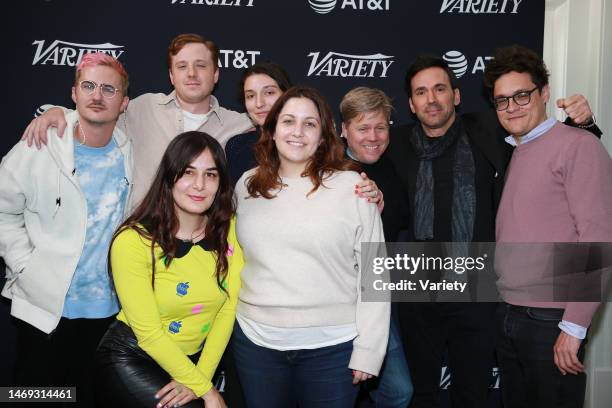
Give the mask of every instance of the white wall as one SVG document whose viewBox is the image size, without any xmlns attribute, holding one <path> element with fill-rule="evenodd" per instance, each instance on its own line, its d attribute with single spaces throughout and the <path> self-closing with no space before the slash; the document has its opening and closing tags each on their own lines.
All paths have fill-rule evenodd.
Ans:
<svg viewBox="0 0 612 408">
<path fill-rule="evenodd" d="M 612 0 L 546 0 L 546 8 L 544 58 L 551 73 L 551 102 L 548 107 L 549 114 L 563 120 L 563 114 L 556 108 L 554 101 L 560 97 L 580 93 L 586 96 L 604 134 L 601 140 L 612 153 Z M 587 349 L 586 363 L 588 379 L 585 408 L 612 407 L 612 303 L 607 303 L 601 308 L 592 325 L 590 332 L 590 339 Z"/>
</svg>

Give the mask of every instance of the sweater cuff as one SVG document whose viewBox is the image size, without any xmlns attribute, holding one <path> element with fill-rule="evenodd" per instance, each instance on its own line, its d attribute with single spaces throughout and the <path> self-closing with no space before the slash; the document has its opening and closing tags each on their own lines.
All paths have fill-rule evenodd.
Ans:
<svg viewBox="0 0 612 408">
<path fill-rule="evenodd" d="M 380 355 L 376 350 L 366 349 L 353 345 L 353 349 L 349 365 L 350 369 L 364 372 L 376 376 L 378 376 L 381 367 L 385 356 L 385 354 Z"/>
<path fill-rule="evenodd" d="M 566 305 L 562 320 L 584 327 L 589 328 L 592 318 L 596 311 L 599 306 L 599 302 L 570 302 L 566 304 Z"/>
<path fill-rule="evenodd" d="M 211 381 L 208 381 L 200 386 L 199 386 L 192 390 L 197 397 L 200 398 L 209 391 L 213 386 Z"/>
</svg>

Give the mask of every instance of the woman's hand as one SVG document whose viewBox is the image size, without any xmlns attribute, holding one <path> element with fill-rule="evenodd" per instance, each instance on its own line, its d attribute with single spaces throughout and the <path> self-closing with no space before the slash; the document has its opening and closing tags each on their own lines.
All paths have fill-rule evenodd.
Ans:
<svg viewBox="0 0 612 408">
<path fill-rule="evenodd" d="M 219 392 L 213 387 L 206 393 L 202 397 L 205 403 L 205 408 L 227 408 L 226 404 L 225 404 L 223 399 Z"/>
<path fill-rule="evenodd" d="M 197 398 L 197 397 L 191 389 L 176 381 L 173 380 L 156 393 L 155 397 L 160 400 L 156 408 L 166 408 L 179 407 Z"/>
<path fill-rule="evenodd" d="M 366 173 L 359 173 L 363 180 L 356 184 L 355 188 L 355 192 L 358 196 L 366 198 L 369 202 L 376 203 L 380 212 L 382 212 L 384 205 L 383 193 L 379 190 L 377 185 L 373 180 L 369 179 Z"/>
<path fill-rule="evenodd" d="M 357 370 L 353 370 L 353 379 L 352 383 L 355 385 L 363 381 L 365 381 L 373 377 L 373 375 Z"/>
</svg>

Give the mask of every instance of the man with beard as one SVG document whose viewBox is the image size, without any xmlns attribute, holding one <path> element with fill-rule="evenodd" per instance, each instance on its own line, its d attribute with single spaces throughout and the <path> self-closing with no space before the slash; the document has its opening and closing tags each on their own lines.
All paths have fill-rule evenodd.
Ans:
<svg viewBox="0 0 612 408">
<path fill-rule="evenodd" d="M 388 154 L 408 192 L 411 223 L 408 231 L 410 241 L 437 242 L 493 242 L 495 238 L 495 217 L 504 182 L 505 172 L 512 150 L 503 140 L 504 133 L 492 112 L 458 115 L 455 108 L 460 104 L 460 94 L 453 73 L 442 59 L 431 56 L 421 56 L 408 68 L 405 84 L 411 110 L 419 122 L 393 129 Z M 430 302 L 426 303 L 401 303 L 399 309 L 399 317 L 404 346 L 412 376 L 414 392 L 411 408 L 439 407 L 440 368 L 445 350 L 448 350 L 448 365 L 452 373 L 451 400 L 454 407 L 486 408 L 495 343 L 494 320 L 497 303 L 459 303 Z M 592 115 L 585 97 L 578 95 L 557 102 L 569 115 L 568 121 L 590 126 Z M 599 132 L 594 125 L 590 130 Z"/>
<path fill-rule="evenodd" d="M 135 207 L 147 191 L 166 147 L 175 136 L 186 131 L 196 130 L 208 133 L 220 142 L 222 146 L 234 135 L 240 134 L 253 127 L 248 116 L 223 108 L 212 94 L 214 88 L 219 78 L 219 69 L 218 64 L 219 50 L 215 43 L 197 34 L 180 34 L 172 40 L 168 48 L 167 58 L 169 77 L 174 89 L 170 94 L 148 93 L 138 96 L 131 101 L 129 108 L 120 118 L 118 124 L 134 142 L 134 178 L 133 195 L 130 201 L 130 207 Z M 49 126 L 57 126 L 59 135 L 63 134 L 66 124 L 63 111 L 59 107 L 48 111 L 40 117 L 33 120 L 24 133 L 29 145 L 34 139 L 38 147 L 41 143 L 46 143 L 46 131 Z"/>
</svg>

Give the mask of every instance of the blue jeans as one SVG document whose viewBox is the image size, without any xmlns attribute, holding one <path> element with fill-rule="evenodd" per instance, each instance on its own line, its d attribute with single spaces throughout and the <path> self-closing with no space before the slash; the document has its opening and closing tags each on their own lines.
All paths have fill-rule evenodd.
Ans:
<svg viewBox="0 0 612 408">
<path fill-rule="evenodd" d="M 317 349 L 309 349 L 286 351 L 280 351 L 259 346 L 250 341 L 236 322 L 232 338 L 232 347 L 237 370 L 243 390 L 247 407 L 252 408 L 292 408 L 299 404 L 299 408 L 350 408 L 354 406 L 359 387 L 352 385 L 351 371 L 348 367 L 353 347 L 352 341 Z"/>
<path fill-rule="evenodd" d="M 413 389 L 411 378 L 399 333 L 397 326 L 393 318 L 390 319 L 389 338 L 386 357 L 379 376 L 377 386 L 370 391 L 370 396 L 374 402 L 376 408 L 403 408 L 407 407 L 412 397 Z"/>
</svg>

